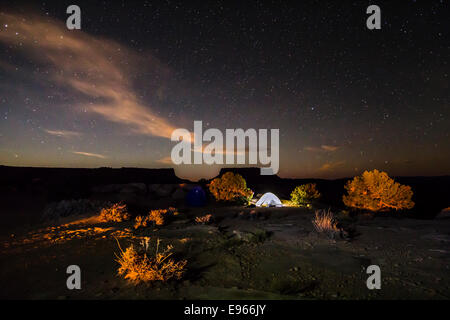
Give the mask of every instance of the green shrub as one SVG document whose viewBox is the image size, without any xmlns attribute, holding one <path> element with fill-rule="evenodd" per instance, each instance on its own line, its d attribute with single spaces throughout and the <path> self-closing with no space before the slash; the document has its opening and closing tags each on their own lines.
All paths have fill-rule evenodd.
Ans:
<svg viewBox="0 0 450 320">
<path fill-rule="evenodd" d="M 315 200 L 319 199 L 321 195 L 320 194 L 317 189 L 315 183 L 309 183 L 302 185 L 298 186 L 292 191 L 291 196 L 291 200 L 293 204 L 298 205 L 306 205 L 310 204 Z"/>
</svg>

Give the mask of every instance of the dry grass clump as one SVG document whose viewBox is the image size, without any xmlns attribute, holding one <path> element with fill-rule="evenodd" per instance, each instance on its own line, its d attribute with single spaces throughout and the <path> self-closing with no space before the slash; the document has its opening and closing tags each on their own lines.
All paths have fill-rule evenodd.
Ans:
<svg viewBox="0 0 450 320">
<path fill-rule="evenodd" d="M 120 255 L 116 255 L 117 259 L 116 260 L 120 265 L 118 270 L 118 274 L 124 276 L 124 278 L 135 284 L 152 281 L 161 281 L 165 282 L 171 279 L 180 279 L 184 273 L 187 260 L 176 261 L 171 259 L 173 246 L 169 245 L 161 252 L 159 252 L 159 248 L 160 240 L 158 239 L 156 243 L 156 250 L 154 255 L 148 255 L 149 247 L 149 237 L 142 246 L 140 250 L 136 250 L 133 245 L 129 246 L 124 252 L 121 248 L 119 243 Z"/>
<path fill-rule="evenodd" d="M 211 214 L 207 214 L 207 215 L 199 217 L 197 217 L 195 218 L 195 222 L 201 224 L 206 224 L 210 223 L 212 219 L 212 215 Z"/>
<path fill-rule="evenodd" d="M 148 221 L 152 222 L 153 221 L 155 225 L 159 225 L 160 226 L 165 224 L 167 218 L 166 218 L 169 212 L 168 210 L 164 209 L 160 209 L 156 210 L 151 210 L 148 216 L 147 217 Z"/>
<path fill-rule="evenodd" d="M 136 229 L 143 227 L 147 227 L 149 223 L 148 216 L 138 216 L 135 218 L 135 222 L 134 227 Z"/>
<path fill-rule="evenodd" d="M 173 216 L 176 216 L 178 213 L 176 209 L 177 208 L 170 207 L 167 209 L 163 209 L 151 210 L 147 216 L 137 216 L 135 219 L 135 223 L 134 228 L 137 229 L 141 227 L 146 227 L 152 225 L 162 226 L 163 225 L 167 223 L 168 219 L 169 219 Z"/>
<path fill-rule="evenodd" d="M 333 214 L 330 210 L 324 211 L 326 210 L 315 210 L 315 217 L 312 221 L 313 225 L 317 232 L 326 234 L 329 237 L 333 239 L 337 237 L 340 234 L 341 230 L 337 225 L 337 222 Z"/>
<path fill-rule="evenodd" d="M 121 222 L 130 219 L 130 215 L 127 211 L 126 204 L 120 203 L 116 203 L 112 205 L 102 209 L 99 216 L 99 220 L 102 222 Z"/>
</svg>

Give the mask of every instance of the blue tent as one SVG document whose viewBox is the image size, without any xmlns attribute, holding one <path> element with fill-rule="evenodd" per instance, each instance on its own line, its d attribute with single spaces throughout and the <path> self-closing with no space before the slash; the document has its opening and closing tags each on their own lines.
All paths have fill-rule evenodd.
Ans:
<svg viewBox="0 0 450 320">
<path fill-rule="evenodd" d="M 187 200 L 188 205 L 196 207 L 200 207 L 205 205 L 206 203 L 206 196 L 205 192 L 202 187 L 198 186 L 196 186 L 188 192 L 186 200 Z"/>
</svg>

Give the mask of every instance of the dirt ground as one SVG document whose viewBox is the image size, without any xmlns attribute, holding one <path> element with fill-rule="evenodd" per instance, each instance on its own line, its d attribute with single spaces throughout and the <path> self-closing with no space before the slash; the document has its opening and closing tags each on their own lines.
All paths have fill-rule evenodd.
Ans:
<svg viewBox="0 0 450 320">
<path fill-rule="evenodd" d="M 316 232 L 311 222 L 315 212 L 302 208 L 271 208 L 207 207 L 196 209 L 186 209 L 167 226 L 134 230 L 132 222 L 102 223 L 95 217 L 78 216 L 55 224 L 23 228 L 1 237 L 0 297 L 4 299 L 258 299 L 449 299 L 450 293 L 449 251 L 450 233 L 450 220 L 421 220 L 364 216 L 356 218 L 340 217 L 341 222 L 357 226 L 352 239 L 330 239 Z M 132 285 L 117 274 L 118 264 L 115 260 L 115 253 L 119 253 L 118 241 L 123 249 L 132 243 L 137 246 L 144 237 L 151 237 L 151 242 L 160 239 L 163 245 L 173 244 L 176 258 L 188 260 L 187 270 L 182 280 L 163 283 Z M 66 286 L 66 267 L 74 264 L 81 267 L 82 290 L 68 290 Z M 366 267 L 375 264 L 381 268 L 381 290 L 369 290 L 366 285 L 367 278 Z M 198 225 L 194 218 L 208 213 L 213 215 L 214 223 L 207 225 Z"/>
</svg>

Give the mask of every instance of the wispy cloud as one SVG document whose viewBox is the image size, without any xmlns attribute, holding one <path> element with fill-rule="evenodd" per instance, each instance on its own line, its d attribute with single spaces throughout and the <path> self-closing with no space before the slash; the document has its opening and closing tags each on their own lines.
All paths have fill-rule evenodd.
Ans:
<svg viewBox="0 0 450 320">
<path fill-rule="evenodd" d="M 100 154 L 85 152 L 77 151 L 73 151 L 72 153 L 85 156 L 99 158 L 104 159 L 107 157 L 105 156 Z"/>
<path fill-rule="evenodd" d="M 144 64 L 150 67 L 161 83 L 170 71 L 154 57 L 140 55 L 116 42 L 92 36 L 81 31 L 69 31 L 62 22 L 45 17 L 35 16 L 23 16 L 12 14 L 1 13 L 0 17 L 3 23 L 9 26 L 0 32 L 0 41 L 15 49 L 24 51 L 27 57 L 32 57 L 49 67 L 49 77 L 58 85 L 81 94 L 90 100 L 93 104 L 83 105 L 86 111 L 98 114 L 110 121 L 125 125 L 134 133 L 169 138 L 175 127 L 149 107 L 141 102 L 132 86 L 131 70 L 138 70 Z"/>
<path fill-rule="evenodd" d="M 80 132 L 71 131 L 63 130 L 52 130 L 44 129 L 44 131 L 51 135 L 67 138 L 76 137 L 78 137 L 82 135 Z"/>
<path fill-rule="evenodd" d="M 345 161 L 340 161 L 336 162 L 329 162 L 322 165 L 319 169 L 319 171 L 329 171 L 340 167 L 344 165 L 345 163 Z"/>
<path fill-rule="evenodd" d="M 224 155 L 234 154 L 235 155 L 244 155 L 250 152 L 247 146 L 245 150 L 239 149 L 237 149 L 237 148 L 231 151 L 223 147 L 222 148 L 222 149 L 215 150 L 216 155 L 217 154 Z M 191 151 L 192 151 L 196 153 L 202 153 L 202 155 L 205 151 L 205 147 L 208 146 L 209 143 L 205 143 L 200 147 L 196 147 L 192 146 Z"/>
<path fill-rule="evenodd" d="M 223 149 L 215 150 L 216 154 L 219 155 L 226 156 L 230 154 L 236 155 L 245 155 L 249 154 L 249 151 L 247 147 L 246 150 L 240 150 L 228 151 L 227 149 Z M 174 164 L 170 156 L 168 156 L 163 158 L 155 161 L 158 163 L 168 165 L 174 165 Z M 202 147 L 197 147 L 191 146 L 191 152 L 204 154 L 206 150 L 204 150 L 207 145 L 208 144 L 203 144 Z"/>
<path fill-rule="evenodd" d="M 168 157 L 165 157 L 161 159 L 156 160 L 157 163 L 168 165 L 173 165 L 173 164 L 172 160 L 170 156 L 166 156 Z"/>
<path fill-rule="evenodd" d="M 338 150 L 339 148 L 338 146 L 326 145 L 322 145 L 321 148 L 323 150 L 332 152 Z"/>
<path fill-rule="evenodd" d="M 339 149 L 339 147 L 338 146 L 326 145 L 322 145 L 319 147 L 314 147 L 308 146 L 304 148 L 305 150 L 313 152 L 333 152 Z"/>
</svg>

